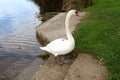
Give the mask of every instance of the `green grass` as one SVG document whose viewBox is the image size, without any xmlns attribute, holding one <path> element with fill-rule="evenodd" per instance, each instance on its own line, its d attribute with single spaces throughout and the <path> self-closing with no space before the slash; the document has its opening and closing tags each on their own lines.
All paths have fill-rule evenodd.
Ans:
<svg viewBox="0 0 120 80">
<path fill-rule="evenodd" d="M 88 15 L 83 19 L 81 24 L 80 25 L 80 26 L 76 31 L 74 35 L 76 42 L 76 46 L 75 50 L 79 52 L 87 53 L 91 54 L 97 58 L 99 59 L 103 59 L 103 61 L 107 67 L 109 71 L 109 75 L 108 80 L 120 80 L 120 0 L 94 0 L 94 5 L 88 8 L 82 10 L 88 12 L 89 15 Z"/>
</svg>

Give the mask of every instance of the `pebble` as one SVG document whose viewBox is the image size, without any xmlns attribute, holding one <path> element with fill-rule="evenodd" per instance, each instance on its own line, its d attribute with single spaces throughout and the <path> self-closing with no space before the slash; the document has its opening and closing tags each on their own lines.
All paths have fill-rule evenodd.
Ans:
<svg viewBox="0 0 120 80">
<path fill-rule="evenodd" d="M 42 67 L 42 65 L 39 65 L 39 67 Z"/>
</svg>

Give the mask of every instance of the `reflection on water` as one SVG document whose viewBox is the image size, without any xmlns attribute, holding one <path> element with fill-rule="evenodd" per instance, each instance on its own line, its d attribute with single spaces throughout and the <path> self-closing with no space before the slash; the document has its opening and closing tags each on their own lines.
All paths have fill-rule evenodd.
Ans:
<svg viewBox="0 0 120 80">
<path fill-rule="evenodd" d="M 37 17 L 40 12 L 39 10 L 40 10 L 39 6 L 35 5 L 34 2 L 27 0 L 0 0 L 0 80 L 14 80 L 11 78 L 13 78 L 24 68 L 34 61 L 34 59 L 36 59 L 35 55 L 40 54 L 40 52 L 39 45 L 36 39 L 35 28 L 38 25 L 42 23 L 41 19 L 37 19 L 39 18 Z"/>
<path fill-rule="evenodd" d="M 22 32 L 20 31 L 32 29 L 36 26 L 41 23 L 36 17 L 36 14 L 39 14 L 39 7 L 36 6 L 33 2 L 25 0 L 0 0 L 0 34 L 8 34 L 13 33 L 17 31 L 18 32 Z"/>
<path fill-rule="evenodd" d="M 42 14 L 46 12 L 57 12 L 61 11 L 63 5 L 63 1 L 61 0 L 32 0 L 39 6 L 41 6 L 40 9 L 41 12 L 39 13 L 43 13 Z"/>
<path fill-rule="evenodd" d="M 39 7 L 34 4 L 33 2 L 25 0 L 0 0 L 0 42 L 1 46 L 5 49 L 10 52 L 13 51 L 11 52 L 16 52 L 16 51 L 20 53 L 37 53 L 37 52 L 39 53 L 38 45 L 39 47 L 39 45 L 36 40 L 35 31 L 35 27 L 40 24 L 41 24 L 41 23 L 40 19 L 37 18 L 37 14 L 39 14 Z"/>
</svg>

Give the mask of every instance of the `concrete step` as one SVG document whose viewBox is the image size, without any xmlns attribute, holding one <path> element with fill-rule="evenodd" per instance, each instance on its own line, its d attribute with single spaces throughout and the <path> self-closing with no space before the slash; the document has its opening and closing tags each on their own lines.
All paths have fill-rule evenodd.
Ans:
<svg viewBox="0 0 120 80">
<path fill-rule="evenodd" d="M 13 80 L 30 80 L 32 77 L 34 73 L 35 75 L 35 73 L 39 67 L 40 64 L 41 66 L 44 62 L 42 59 L 38 58 L 36 58 L 33 62 L 29 63 L 31 64 L 29 65 L 25 68 L 23 68 L 25 69 L 21 72 L 15 77 L 14 78 Z"/>
<path fill-rule="evenodd" d="M 108 72 L 106 67 L 102 65 L 104 64 L 100 61 L 99 61 L 92 56 L 88 54 L 79 53 L 78 57 L 76 59 L 70 67 L 68 71 L 67 75 L 66 75 L 64 80 L 107 80 Z"/>
<path fill-rule="evenodd" d="M 60 64 L 59 66 L 59 61 L 61 60 L 58 60 L 58 62 L 56 61 L 54 56 L 50 56 L 50 57 L 43 66 L 40 67 L 42 68 L 39 68 L 32 78 L 32 80 L 63 80 L 64 79 L 66 74 L 67 74 L 68 70 L 69 70 L 70 64 L 66 64 L 61 66 Z"/>
<path fill-rule="evenodd" d="M 59 55 L 57 59 L 56 60 L 54 56 L 50 56 L 50 57 L 43 66 L 41 66 L 33 76 L 31 80 L 64 80 L 65 77 L 70 67 L 72 62 L 75 59 L 66 59 L 66 56 L 61 56 L 59 59 Z M 66 34 L 64 24 L 65 26 L 65 19 L 66 13 L 59 13 L 59 14 L 52 18 L 36 28 L 37 35 L 39 39 L 43 45 L 46 45 L 46 43 L 55 39 L 60 38 L 66 38 Z M 76 28 L 78 24 L 79 22 L 80 24 L 80 19 L 82 19 L 82 18 L 85 14 L 85 12 L 81 12 L 80 15 L 81 13 L 81 17 L 72 16 L 70 20 L 70 29 L 72 33 Z M 61 64 L 64 62 L 66 64 Z"/>
<path fill-rule="evenodd" d="M 55 16 L 49 20 L 45 22 L 36 28 L 36 32 L 37 36 L 41 43 L 41 44 L 46 45 L 46 43 L 47 43 L 53 40 L 60 38 L 66 38 L 65 23 L 65 21 L 66 13 L 59 13 L 59 14 Z M 80 21 L 85 14 L 85 12 L 80 12 L 81 17 L 73 16 L 71 17 L 70 22 L 70 28 L 71 32 L 75 32 L 74 31 L 79 23 L 80 23 Z"/>
</svg>

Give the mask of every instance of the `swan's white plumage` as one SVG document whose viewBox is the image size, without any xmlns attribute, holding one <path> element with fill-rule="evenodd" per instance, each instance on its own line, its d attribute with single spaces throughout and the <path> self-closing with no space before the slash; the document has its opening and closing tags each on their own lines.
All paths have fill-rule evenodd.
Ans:
<svg viewBox="0 0 120 80">
<path fill-rule="evenodd" d="M 72 49 L 73 51 L 75 43 L 71 43 L 71 41 L 61 38 L 62 39 L 57 39 L 51 42 L 45 47 L 40 47 L 40 49 L 44 50 L 51 53 L 56 56 L 59 55 L 63 55 L 69 53 Z"/>
<path fill-rule="evenodd" d="M 48 44 L 46 44 L 48 45 L 44 47 L 40 47 L 40 49 L 44 50 L 54 55 L 55 56 L 62 55 L 66 54 L 70 52 L 74 49 L 75 43 L 74 39 L 70 31 L 69 26 L 69 20 L 71 16 L 71 15 L 75 14 L 76 10 L 70 10 L 67 15 L 66 18 L 65 25 L 67 37 L 69 39 L 65 39 L 63 38 L 57 39 L 53 41 Z"/>
</svg>

